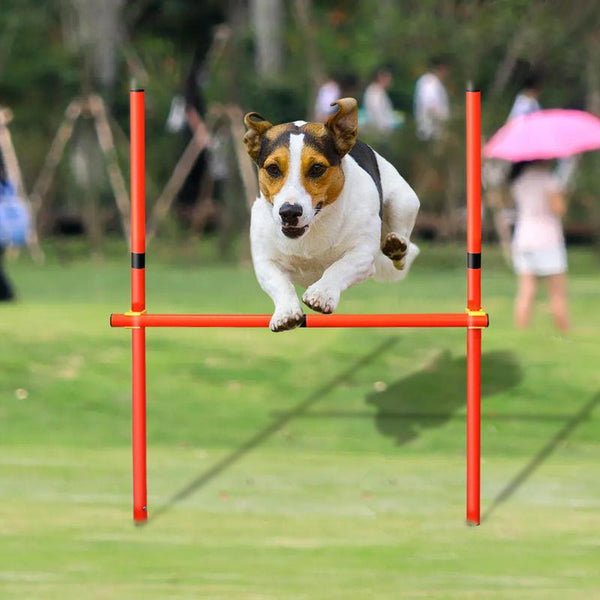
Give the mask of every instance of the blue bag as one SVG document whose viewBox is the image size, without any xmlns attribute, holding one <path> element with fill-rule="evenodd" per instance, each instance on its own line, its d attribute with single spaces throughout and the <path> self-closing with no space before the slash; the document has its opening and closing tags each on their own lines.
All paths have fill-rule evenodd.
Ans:
<svg viewBox="0 0 600 600">
<path fill-rule="evenodd" d="M 9 182 L 0 183 L 0 246 L 7 246 L 12 245 L 19 246 L 27 244 L 28 239 L 31 227 L 31 220 L 27 206 L 18 197 L 13 186 Z"/>
</svg>

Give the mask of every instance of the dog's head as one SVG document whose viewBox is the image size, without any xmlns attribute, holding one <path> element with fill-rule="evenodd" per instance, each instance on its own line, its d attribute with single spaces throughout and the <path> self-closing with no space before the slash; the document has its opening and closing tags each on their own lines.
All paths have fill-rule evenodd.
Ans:
<svg viewBox="0 0 600 600">
<path fill-rule="evenodd" d="M 336 200 L 344 186 L 344 176 L 341 166 L 341 160 L 355 145 L 357 134 L 357 101 L 352 98 L 344 98 L 332 103 L 338 110 L 324 123 L 306 123 L 301 121 L 274 126 L 257 113 L 248 113 L 244 119 L 247 130 L 244 139 L 247 151 L 259 169 L 259 184 L 262 194 L 272 205 L 273 217 L 287 238 L 299 238 L 306 232 L 321 209 Z"/>
</svg>

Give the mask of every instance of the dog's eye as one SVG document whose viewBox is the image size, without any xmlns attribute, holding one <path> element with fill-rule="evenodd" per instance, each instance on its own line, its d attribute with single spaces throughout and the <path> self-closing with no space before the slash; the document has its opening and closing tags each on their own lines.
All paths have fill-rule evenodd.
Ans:
<svg viewBox="0 0 600 600">
<path fill-rule="evenodd" d="M 312 165 L 308 171 L 307 174 L 310 178 L 318 178 L 322 176 L 325 172 L 327 169 L 326 165 L 319 163 L 315 163 L 317 164 Z"/>
<path fill-rule="evenodd" d="M 273 163 L 270 163 L 265 169 L 269 176 L 273 178 L 277 178 L 281 176 L 281 171 L 277 164 Z"/>
</svg>

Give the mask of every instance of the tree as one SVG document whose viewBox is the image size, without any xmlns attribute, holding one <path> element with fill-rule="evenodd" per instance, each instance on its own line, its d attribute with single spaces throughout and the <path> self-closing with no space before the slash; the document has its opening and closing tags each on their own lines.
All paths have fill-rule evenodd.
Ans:
<svg viewBox="0 0 600 600">
<path fill-rule="evenodd" d="M 254 30 L 255 50 L 255 60 L 256 70 L 260 77 L 267 79 L 272 79 L 278 77 L 282 71 L 284 55 L 282 30 L 283 20 L 283 8 L 281 0 L 250 0 L 250 11 Z"/>
</svg>

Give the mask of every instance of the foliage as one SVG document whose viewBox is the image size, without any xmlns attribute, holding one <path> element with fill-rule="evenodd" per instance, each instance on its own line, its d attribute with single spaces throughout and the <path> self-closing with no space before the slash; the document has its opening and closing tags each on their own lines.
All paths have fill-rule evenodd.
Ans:
<svg viewBox="0 0 600 600">
<path fill-rule="evenodd" d="M 319 67 L 326 73 L 355 73 L 360 80 L 356 93 L 359 99 L 374 69 L 381 64 L 391 65 L 395 76 L 390 94 L 396 107 L 406 114 L 408 126 L 389 145 L 390 157 L 402 168 L 413 163 L 414 139 L 411 124 L 413 84 L 435 55 L 448 54 L 453 68 L 449 85 L 454 116 L 452 127 L 457 157 L 461 155 L 463 90 L 469 80 L 482 89 L 484 132 L 489 135 L 504 122 L 528 64 L 543 71 L 543 106 L 586 107 L 599 94 L 595 68 L 598 58 L 598 34 L 595 19 L 600 9 L 599 0 L 577 3 L 564 0 L 413 0 L 368 2 L 364 0 L 327 0 L 311 3 L 311 25 Z M 276 77 L 261 79 L 254 69 L 255 40 L 247 1 L 230 2 L 185 0 L 137 0 L 125 3 L 123 11 L 124 45 L 119 58 L 120 78 L 116 88 L 101 90 L 123 130 L 127 130 L 127 88 L 132 77 L 141 79 L 133 64 L 138 61 L 148 75 L 143 84 L 148 91 L 149 172 L 158 190 L 164 185 L 186 140 L 180 135 L 165 134 L 165 123 L 173 95 L 182 93 L 192 65 L 200 66 L 199 89 L 206 102 L 236 102 L 246 109 L 257 110 L 276 123 L 306 116 L 316 77 L 307 58 L 307 42 L 297 19 L 294 1 L 284 2 L 284 71 Z M 65 7 L 70 1 L 4 0 L 0 20 L 0 103 L 10 105 L 16 114 L 12 130 L 29 190 L 68 101 L 81 90 L 86 53 L 70 44 L 65 33 Z M 577 192 L 584 197 L 596 197 L 598 160 L 584 160 Z M 218 23 L 227 23 L 232 34 L 222 55 L 206 58 Z M 71 184 L 67 176 L 61 184 L 68 195 Z M 599 218 L 592 209 L 591 220 Z M 414 180 L 410 167 L 407 176 Z"/>
</svg>

